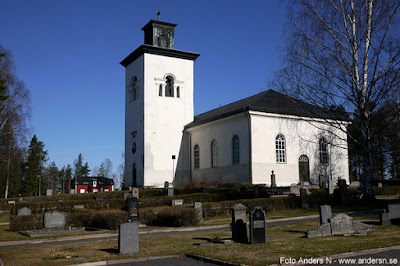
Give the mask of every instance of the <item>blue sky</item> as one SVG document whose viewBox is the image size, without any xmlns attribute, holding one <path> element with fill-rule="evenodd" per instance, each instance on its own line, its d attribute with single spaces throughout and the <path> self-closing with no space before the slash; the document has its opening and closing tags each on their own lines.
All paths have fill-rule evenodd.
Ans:
<svg viewBox="0 0 400 266">
<path fill-rule="evenodd" d="M 286 15 L 286 5 L 279 0 L 229 1 L 197 1 L 171 0 L 167 1 L 89 0 L 3 0 L 1 4 L 2 14 L 0 18 L 0 44 L 13 53 L 17 74 L 25 83 L 31 94 L 32 106 L 31 133 L 30 138 L 35 134 L 45 145 L 51 161 L 55 161 L 58 167 L 73 163 L 80 152 L 91 168 L 99 165 L 106 158 L 111 158 L 115 172 L 122 161 L 121 155 L 124 149 L 124 67 L 118 63 L 144 42 L 144 35 L 141 29 L 150 19 L 157 19 L 157 10 L 161 9 L 161 21 L 179 24 L 175 29 L 175 48 L 201 54 L 195 63 L 194 97 L 195 115 L 266 90 L 273 73 L 280 66 L 279 48 L 282 43 L 282 29 Z"/>
</svg>

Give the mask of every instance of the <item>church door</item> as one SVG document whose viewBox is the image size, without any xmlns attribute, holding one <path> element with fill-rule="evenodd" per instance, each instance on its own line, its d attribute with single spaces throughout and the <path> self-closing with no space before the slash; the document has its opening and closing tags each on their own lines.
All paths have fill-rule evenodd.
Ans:
<svg viewBox="0 0 400 266">
<path fill-rule="evenodd" d="M 301 155 L 299 158 L 299 179 L 300 183 L 306 182 L 310 182 L 309 162 L 309 160 L 307 156 L 305 155 Z"/>
<path fill-rule="evenodd" d="M 137 187 L 137 174 L 136 165 L 134 162 L 132 169 L 132 187 Z"/>
</svg>

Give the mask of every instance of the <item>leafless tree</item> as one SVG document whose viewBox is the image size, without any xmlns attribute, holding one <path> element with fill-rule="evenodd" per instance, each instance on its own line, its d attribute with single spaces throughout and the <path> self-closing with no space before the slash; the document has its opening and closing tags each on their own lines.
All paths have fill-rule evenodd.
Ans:
<svg viewBox="0 0 400 266">
<path fill-rule="evenodd" d="M 391 97 L 398 94 L 400 68 L 399 11 L 400 1 L 378 0 L 295 0 L 288 3 L 288 22 L 285 29 L 285 35 L 284 64 L 281 70 L 276 73 L 274 84 L 284 91 L 314 105 L 320 106 L 327 110 L 343 108 L 355 118 L 360 121 L 359 130 L 361 137 L 353 140 L 358 142 L 362 148 L 362 179 L 364 187 L 364 195 L 373 196 L 372 174 L 371 143 L 375 135 L 379 133 L 372 130 L 372 115 L 378 109 Z M 338 113 L 331 113 L 332 117 Z M 340 119 L 339 115 L 333 118 Z"/>
<path fill-rule="evenodd" d="M 26 137 L 27 129 L 26 122 L 30 115 L 30 94 L 23 82 L 19 80 L 15 73 L 15 68 L 11 53 L 0 45 L 0 82 L 1 80 L 0 100 L 0 163 L 5 170 L 6 174 L 5 199 L 8 197 L 11 172 L 11 165 L 17 163 L 12 161 L 16 154 L 21 152 L 23 148 L 22 145 L 26 143 Z"/>
</svg>

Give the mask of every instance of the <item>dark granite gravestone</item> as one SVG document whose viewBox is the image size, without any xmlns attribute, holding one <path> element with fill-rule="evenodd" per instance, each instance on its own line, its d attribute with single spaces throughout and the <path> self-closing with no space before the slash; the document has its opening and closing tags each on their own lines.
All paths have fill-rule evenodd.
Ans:
<svg viewBox="0 0 400 266">
<path fill-rule="evenodd" d="M 249 211 L 250 219 L 250 244 L 256 244 L 265 243 L 266 241 L 265 232 L 266 234 L 265 225 L 265 214 L 261 206 L 254 206 L 256 207 L 251 207 Z"/>
<path fill-rule="evenodd" d="M 44 227 L 45 229 L 54 228 L 65 228 L 67 225 L 67 212 L 51 211 L 50 212 L 46 212 L 44 216 Z"/>
<path fill-rule="evenodd" d="M 140 221 L 139 212 L 139 203 L 138 199 L 133 197 L 129 197 L 126 201 L 127 202 L 128 220 L 131 221 L 135 221 L 139 222 Z"/>
<path fill-rule="evenodd" d="M 330 218 L 332 217 L 332 213 L 331 206 L 329 205 L 321 205 L 319 208 L 320 219 L 320 223 L 321 225 L 324 224 L 329 223 Z"/>
<path fill-rule="evenodd" d="M 276 187 L 277 186 L 276 183 L 276 179 L 273 169 L 271 172 L 271 187 Z"/>
<path fill-rule="evenodd" d="M 124 223 L 119 225 L 119 226 L 118 249 L 120 254 L 125 255 L 130 255 L 139 253 L 139 227 L 138 223 L 134 222 L 130 222 L 128 223 Z"/>
<path fill-rule="evenodd" d="M 237 203 L 231 208 L 232 216 L 232 237 L 233 241 L 243 243 L 248 243 L 247 228 L 247 217 L 246 213 L 247 209 L 243 204 Z"/>
<path fill-rule="evenodd" d="M 203 219 L 203 214 L 202 203 L 200 202 L 195 202 L 194 204 L 194 208 L 196 212 L 196 217 L 197 221 L 202 221 Z"/>
<path fill-rule="evenodd" d="M 309 207 L 309 204 L 307 202 L 307 190 L 303 188 L 300 188 L 300 194 L 301 208 L 304 208 L 305 209 Z"/>
<path fill-rule="evenodd" d="M 172 201 L 172 206 L 183 206 L 184 202 L 184 200 L 182 199 L 175 199 L 173 200 Z"/>
<path fill-rule="evenodd" d="M 256 185 L 255 187 L 254 185 L 253 192 L 254 194 L 254 198 L 259 198 L 260 196 L 260 187 Z"/>
<path fill-rule="evenodd" d="M 166 191 L 169 187 L 169 182 L 167 181 L 166 180 L 164 184 L 164 188 Z"/>
<path fill-rule="evenodd" d="M 380 215 L 380 221 L 381 225 L 389 225 L 393 223 L 395 224 L 399 224 L 400 220 L 400 204 L 388 204 L 386 208 L 384 209 Z"/>
<path fill-rule="evenodd" d="M 32 211 L 31 209 L 26 207 L 22 207 L 21 209 L 18 209 L 17 216 L 21 216 L 32 215 Z"/>
<path fill-rule="evenodd" d="M 348 191 L 347 188 L 346 180 L 342 179 L 341 178 L 338 182 L 339 192 L 339 200 L 341 204 L 348 204 L 350 202 L 349 197 Z"/>
</svg>

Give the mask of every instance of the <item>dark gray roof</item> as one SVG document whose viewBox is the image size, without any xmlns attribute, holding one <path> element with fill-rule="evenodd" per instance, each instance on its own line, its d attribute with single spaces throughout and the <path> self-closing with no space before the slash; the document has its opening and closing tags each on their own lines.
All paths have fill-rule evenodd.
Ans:
<svg viewBox="0 0 400 266">
<path fill-rule="evenodd" d="M 196 60 L 200 55 L 196 53 L 189 52 L 173 49 L 158 47 L 150 45 L 144 44 L 139 47 L 129 55 L 123 60 L 119 63 L 125 67 L 126 67 L 134 61 L 139 57 L 145 53 L 159 55 L 190 60 Z"/>
<path fill-rule="evenodd" d="M 321 108 L 304 102 L 273 90 L 269 90 L 232 103 L 195 116 L 194 121 L 186 125 L 186 128 L 188 128 L 225 117 L 249 110 L 277 114 L 292 115 L 304 117 L 328 119 L 332 119 L 339 120 L 331 115 L 333 114 Z"/>
</svg>

